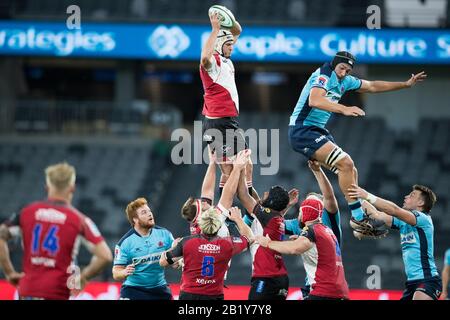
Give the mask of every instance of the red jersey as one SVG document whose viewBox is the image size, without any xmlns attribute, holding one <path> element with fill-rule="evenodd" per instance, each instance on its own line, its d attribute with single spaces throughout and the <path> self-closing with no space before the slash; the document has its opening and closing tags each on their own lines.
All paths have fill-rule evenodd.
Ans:
<svg viewBox="0 0 450 320">
<path fill-rule="evenodd" d="M 211 62 L 211 67 L 207 70 L 200 64 L 200 76 L 203 84 L 204 92 L 204 102 L 202 114 L 209 117 L 221 118 L 224 117 L 234 117 L 239 115 L 239 102 L 237 90 L 235 82 L 235 72 L 233 64 L 231 60 L 215 53 Z"/>
<path fill-rule="evenodd" d="M 184 237 L 175 248 L 167 253 L 167 258 L 183 257 L 184 263 L 180 290 L 187 293 L 203 295 L 223 295 L 224 277 L 229 265 L 232 256 L 244 251 L 248 245 L 248 241 L 245 236 L 235 237 L 216 237 L 209 238 L 203 234 Z"/>
<path fill-rule="evenodd" d="M 275 277 L 287 275 L 287 271 L 281 254 L 271 249 L 263 247 L 256 243 L 254 243 L 250 248 L 253 260 L 252 277 Z M 262 207 L 259 203 L 254 208 L 253 213 L 257 219 L 253 220 L 252 229 L 255 235 L 269 235 L 271 240 L 282 241 L 285 231 L 284 217 L 278 212 L 268 208 Z"/>
<path fill-rule="evenodd" d="M 18 290 L 21 297 L 37 297 L 47 299 L 69 299 L 71 293 L 66 282 L 73 271 L 70 267 L 78 252 L 80 241 L 85 240 L 89 244 L 98 244 L 103 238 L 94 223 L 88 218 L 73 207 L 61 201 L 49 200 L 33 203 L 22 209 L 19 215 L 12 219 L 8 223 L 10 230 L 19 227 L 22 233 L 23 243 L 23 271 L 25 275 L 20 281 Z"/>
<path fill-rule="evenodd" d="M 331 229 L 321 223 L 315 223 L 304 228 L 301 235 L 309 239 L 315 245 L 302 255 L 306 271 L 311 282 L 311 290 L 310 294 L 316 296 L 334 298 L 348 298 L 349 291 L 345 276 L 340 247 L 336 237 Z"/>
</svg>

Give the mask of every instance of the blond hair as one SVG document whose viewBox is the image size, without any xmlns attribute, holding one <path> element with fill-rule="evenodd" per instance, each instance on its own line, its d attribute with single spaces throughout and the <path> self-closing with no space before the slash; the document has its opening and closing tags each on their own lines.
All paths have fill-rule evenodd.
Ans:
<svg viewBox="0 0 450 320">
<path fill-rule="evenodd" d="M 127 216 L 128 220 L 133 227 L 134 225 L 134 223 L 133 218 L 137 217 L 137 209 L 138 209 L 148 203 L 146 199 L 141 197 L 142 198 L 137 198 L 137 199 L 133 201 L 128 204 L 125 211 Z"/>
<path fill-rule="evenodd" d="M 222 222 L 220 218 L 218 213 L 214 207 L 212 207 L 202 213 L 201 214 L 198 223 L 198 225 L 202 232 L 207 235 L 216 235 L 222 225 Z"/>
<path fill-rule="evenodd" d="M 47 186 L 55 189 L 58 191 L 66 191 L 70 187 L 75 186 L 76 175 L 76 171 L 74 167 L 70 165 L 66 162 L 63 162 L 48 166 L 45 170 L 46 180 Z"/>
</svg>

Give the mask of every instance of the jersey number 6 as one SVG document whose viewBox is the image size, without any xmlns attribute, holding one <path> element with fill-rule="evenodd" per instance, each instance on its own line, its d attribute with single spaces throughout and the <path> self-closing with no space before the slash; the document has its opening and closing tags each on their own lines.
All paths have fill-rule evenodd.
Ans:
<svg viewBox="0 0 450 320">
<path fill-rule="evenodd" d="M 210 277 L 214 275 L 214 257 L 210 256 L 206 256 L 203 258 L 201 272 L 201 276 L 206 277 Z"/>
</svg>

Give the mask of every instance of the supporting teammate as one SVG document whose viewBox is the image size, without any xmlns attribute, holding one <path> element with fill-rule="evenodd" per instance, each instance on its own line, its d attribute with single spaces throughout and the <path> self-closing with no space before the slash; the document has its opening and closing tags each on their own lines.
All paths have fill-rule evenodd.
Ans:
<svg viewBox="0 0 450 320">
<path fill-rule="evenodd" d="M 442 284 L 434 260 L 434 228 L 432 220 L 429 214 L 436 200 L 436 196 L 432 190 L 424 186 L 418 185 L 414 185 L 410 194 L 405 196 L 402 209 L 392 202 L 373 195 L 360 187 L 353 185 L 347 190 L 350 197 L 364 199 L 371 203 L 375 208 L 369 208 L 368 213 L 375 218 L 383 222 L 389 227 L 400 231 L 402 252 L 407 278 L 406 287 L 401 300 L 438 300 L 442 290 Z"/>
<path fill-rule="evenodd" d="M 260 246 L 283 254 L 292 254 L 301 255 L 305 263 L 305 267 L 308 277 L 311 281 L 311 291 L 305 299 L 312 300 L 343 300 L 348 299 L 349 290 L 345 277 L 344 267 L 343 267 L 340 247 L 337 239 L 332 230 L 323 224 L 320 218 L 323 211 L 323 206 L 321 201 L 317 199 L 307 199 L 302 202 L 300 208 L 302 215 L 301 221 L 306 225 L 301 234 L 297 239 L 290 241 L 275 241 L 268 236 L 259 235 L 255 237 L 255 242 L 260 244 Z"/>
<path fill-rule="evenodd" d="M 76 173 L 74 167 L 66 163 L 59 163 L 48 167 L 45 171 L 47 192 L 48 196 L 46 200 L 35 202 L 23 208 L 19 215 L 14 215 L 4 224 L 0 225 L 0 266 L 9 282 L 18 286 L 19 299 L 28 300 L 68 300 L 71 294 L 79 293 L 84 287 L 89 279 L 100 273 L 112 260 L 112 253 L 100 233 L 94 222 L 71 205 L 75 188 Z M 7 240 L 21 234 L 23 242 L 23 258 L 22 263 L 23 273 L 16 272 L 11 262 L 8 249 Z M 91 263 L 79 273 L 74 261 L 78 253 L 80 243 L 84 244 L 92 255 Z"/>
<path fill-rule="evenodd" d="M 366 114 L 360 107 L 352 106 L 348 107 L 338 103 L 345 92 L 354 90 L 361 93 L 366 92 L 370 93 L 387 92 L 411 87 L 427 78 L 423 71 L 413 76 L 404 82 L 370 81 L 359 79 L 350 75 L 357 59 L 349 52 L 340 51 L 335 56 L 331 63 L 326 63 L 312 74 L 303 89 L 296 106 L 290 118 L 289 129 L 289 141 L 292 148 L 311 160 L 315 159 L 338 175 L 340 188 L 346 198 L 351 214 L 351 226 L 354 228 L 358 227 L 360 231 L 375 229 L 381 225 L 363 214 L 360 199 L 352 199 L 348 194 L 348 189 L 352 184 L 356 184 L 354 172 L 355 166 L 351 157 L 336 144 L 333 137 L 325 127 L 328 121 L 333 113 L 340 113 L 346 116 L 358 117 Z"/>
</svg>

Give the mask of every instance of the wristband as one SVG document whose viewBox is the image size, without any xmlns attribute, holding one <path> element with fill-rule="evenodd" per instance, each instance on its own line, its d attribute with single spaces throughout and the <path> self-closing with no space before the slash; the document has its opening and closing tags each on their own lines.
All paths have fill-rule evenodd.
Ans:
<svg viewBox="0 0 450 320">
<path fill-rule="evenodd" d="M 369 203 L 374 204 L 376 202 L 377 198 L 376 196 L 370 193 L 368 193 L 368 195 L 366 199 Z"/>
</svg>

